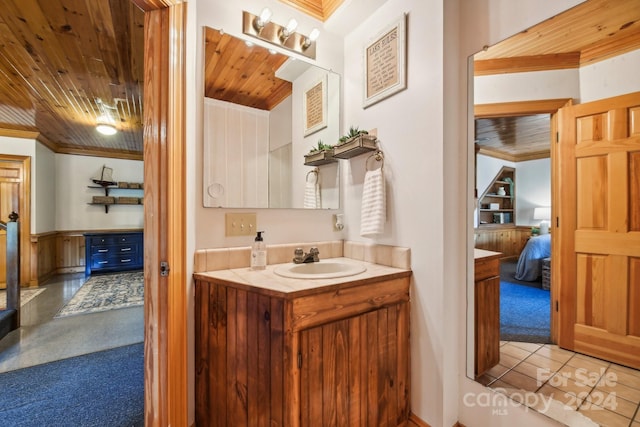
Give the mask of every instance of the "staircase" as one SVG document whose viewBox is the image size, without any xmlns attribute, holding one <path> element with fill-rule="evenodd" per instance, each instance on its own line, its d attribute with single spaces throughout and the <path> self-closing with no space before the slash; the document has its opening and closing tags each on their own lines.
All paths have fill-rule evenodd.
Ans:
<svg viewBox="0 0 640 427">
<path fill-rule="evenodd" d="M 6 309 L 0 311 L 0 339 L 19 327 L 20 323 L 20 291 L 19 268 L 19 246 L 18 213 L 12 212 L 9 216 L 9 223 L 0 222 L 0 229 L 6 230 Z"/>
</svg>

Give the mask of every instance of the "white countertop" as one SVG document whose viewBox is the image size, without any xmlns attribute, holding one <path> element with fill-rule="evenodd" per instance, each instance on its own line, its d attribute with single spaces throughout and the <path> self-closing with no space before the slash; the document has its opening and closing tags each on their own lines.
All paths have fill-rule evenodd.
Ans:
<svg viewBox="0 0 640 427">
<path fill-rule="evenodd" d="M 195 278 L 201 280 L 214 279 L 228 284 L 261 289 L 271 293 L 291 295 L 302 293 L 311 293 L 315 290 L 321 290 L 326 287 L 351 284 L 358 285 L 373 279 L 387 280 L 399 277 L 406 277 L 411 274 L 411 270 L 396 268 L 342 257 L 338 258 L 322 259 L 318 262 L 340 262 L 348 264 L 358 264 L 367 268 L 364 272 L 350 276 L 326 279 L 297 279 L 282 277 L 274 273 L 274 269 L 281 264 L 268 265 L 265 270 L 252 270 L 248 267 L 242 268 L 211 271 L 193 274 Z"/>
</svg>

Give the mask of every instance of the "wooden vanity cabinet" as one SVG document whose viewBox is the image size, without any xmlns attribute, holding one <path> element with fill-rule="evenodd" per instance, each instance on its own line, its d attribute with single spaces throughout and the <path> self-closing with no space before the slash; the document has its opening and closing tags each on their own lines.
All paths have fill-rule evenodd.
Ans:
<svg viewBox="0 0 640 427">
<path fill-rule="evenodd" d="M 500 357 L 500 261 L 501 253 L 475 249 L 475 270 L 474 274 L 475 282 L 475 376 L 478 377 L 499 363 Z"/>
<path fill-rule="evenodd" d="M 406 424 L 409 414 L 409 275 L 373 283 L 369 280 L 359 285 L 337 285 L 293 295 L 208 280 L 196 280 L 196 397 L 196 426 L 397 426 Z"/>
</svg>

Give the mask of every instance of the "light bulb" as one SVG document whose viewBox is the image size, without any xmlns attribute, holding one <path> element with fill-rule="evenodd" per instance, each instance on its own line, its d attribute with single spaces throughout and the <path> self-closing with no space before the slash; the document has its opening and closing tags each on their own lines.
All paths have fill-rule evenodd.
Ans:
<svg viewBox="0 0 640 427">
<path fill-rule="evenodd" d="M 113 135 L 118 132 L 114 125 L 106 123 L 101 123 L 97 124 L 96 129 L 97 131 L 104 135 L 109 135 L 107 136 Z"/>
<path fill-rule="evenodd" d="M 317 28 L 313 28 L 313 29 L 308 37 L 311 42 L 313 42 L 317 40 L 319 38 L 320 32 Z"/>
<path fill-rule="evenodd" d="M 267 24 L 269 23 L 271 19 L 272 13 L 269 8 L 264 8 L 259 16 L 256 20 L 255 23 L 256 27 L 260 30 Z"/>
<path fill-rule="evenodd" d="M 290 19 L 285 29 L 288 35 L 289 35 L 295 31 L 298 25 L 297 21 L 294 19 Z"/>
</svg>

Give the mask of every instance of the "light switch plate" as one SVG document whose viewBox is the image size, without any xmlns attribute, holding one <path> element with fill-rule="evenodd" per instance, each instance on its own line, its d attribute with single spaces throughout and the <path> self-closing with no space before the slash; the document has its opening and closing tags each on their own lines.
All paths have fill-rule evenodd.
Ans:
<svg viewBox="0 0 640 427">
<path fill-rule="evenodd" d="M 252 236 L 256 235 L 257 225 L 257 217 L 256 213 L 225 213 L 225 233 L 226 237 L 241 236 Z"/>
</svg>

